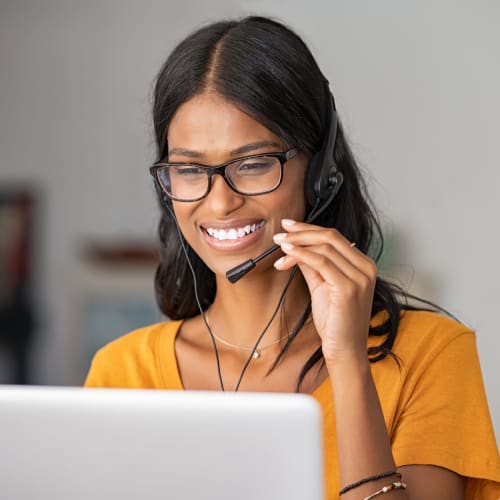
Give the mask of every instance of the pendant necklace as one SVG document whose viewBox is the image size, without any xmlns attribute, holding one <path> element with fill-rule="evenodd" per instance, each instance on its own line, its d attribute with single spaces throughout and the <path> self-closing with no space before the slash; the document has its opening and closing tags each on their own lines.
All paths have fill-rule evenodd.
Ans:
<svg viewBox="0 0 500 500">
<path fill-rule="evenodd" d="M 291 332 L 289 332 L 275 341 L 271 343 L 259 348 L 254 346 L 242 345 L 234 344 L 222 338 L 215 334 L 212 327 L 209 322 L 208 315 L 209 314 L 205 313 L 205 318 L 207 323 L 214 338 L 223 344 L 234 349 L 236 349 L 249 352 L 253 351 L 252 358 L 256 360 L 260 358 L 263 351 L 279 343 L 285 339 L 289 338 Z M 310 316 L 309 319 L 305 322 L 303 326 L 311 320 Z"/>
</svg>

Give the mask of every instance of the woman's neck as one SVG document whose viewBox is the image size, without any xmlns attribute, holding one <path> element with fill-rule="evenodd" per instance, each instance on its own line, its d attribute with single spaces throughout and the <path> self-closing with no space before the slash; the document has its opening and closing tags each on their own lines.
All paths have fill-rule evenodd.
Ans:
<svg viewBox="0 0 500 500">
<path fill-rule="evenodd" d="M 277 309 L 282 294 L 291 274 L 270 269 L 262 272 L 248 275 L 235 284 L 231 284 L 225 277 L 216 277 L 217 285 L 217 292 L 214 302 L 207 312 L 210 324 L 215 334 L 227 341 L 237 345 L 249 346 L 254 344 Z M 260 345 L 266 345 L 276 341 L 291 330 L 303 313 L 309 299 L 308 291 L 301 273 L 297 271 L 290 284 L 282 305 L 276 314 Z"/>
</svg>

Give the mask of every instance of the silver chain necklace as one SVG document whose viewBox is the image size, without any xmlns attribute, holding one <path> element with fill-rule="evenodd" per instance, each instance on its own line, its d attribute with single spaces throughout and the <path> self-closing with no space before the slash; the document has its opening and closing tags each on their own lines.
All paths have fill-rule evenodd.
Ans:
<svg viewBox="0 0 500 500">
<path fill-rule="evenodd" d="M 254 345 L 251 346 L 245 345 L 234 344 L 216 335 L 209 321 L 207 312 L 205 312 L 205 318 L 213 337 L 221 343 L 229 347 L 240 350 L 249 352 L 253 350 L 252 358 L 256 360 L 260 358 L 263 351 L 279 343 L 285 339 L 289 338 L 291 331 L 281 337 L 275 341 L 271 343 L 259 348 Z M 312 318 L 310 316 L 303 326 L 305 326 Z"/>
</svg>

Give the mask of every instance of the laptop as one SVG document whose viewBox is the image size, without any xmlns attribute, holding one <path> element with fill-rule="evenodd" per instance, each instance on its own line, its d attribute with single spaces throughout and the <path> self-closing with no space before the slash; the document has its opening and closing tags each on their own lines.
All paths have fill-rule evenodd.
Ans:
<svg viewBox="0 0 500 500">
<path fill-rule="evenodd" d="M 324 500 L 321 411 L 317 402 L 308 395 L 265 393 L 228 393 L 214 392 L 71 388 L 65 387 L 0 386 L 0 495 L 3 500 L 157 500 L 212 500 Z"/>
</svg>

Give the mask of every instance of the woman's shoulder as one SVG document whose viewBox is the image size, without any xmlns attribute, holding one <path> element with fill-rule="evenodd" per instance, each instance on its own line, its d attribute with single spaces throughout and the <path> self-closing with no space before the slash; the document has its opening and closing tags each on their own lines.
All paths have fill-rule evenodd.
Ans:
<svg viewBox="0 0 500 500">
<path fill-rule="evenodd" d="M 100 348 L 96 355 L 122 354 L 126 352 L 139 352 L 139 350 L 147 349 L 152 352 L 155 348 L 160 337 L 175 337 L 175 336 L 182 321 L 172 321 L 168 320 L 144 326 L 127 333 L 113 340 Z"/>
<path fill-rule="evenodd" d="M 450 344 L 464 336 L 470 340 L 475 340 L 475 332 L 469 327 L 461 323 L 457 320 L 438 312 L 423 310 L 404 310 L 401 314 L 398 330 L 394 347 L 395 351 L 405 351 L 410 350 L 414 353 L 421 352 L 431 353 L 440 351 Z"/>
<path fill-rule="evenodd" d="M 94 356 L 85 382 L 85 386 L 110 387 L 161 387 L 165 385 L 165 365 L 175 365 L 175 352 L 173 347 L 176 335 L 182 321 L 163 321 L 134 330 L 110 342 L 99 349 Z"/>
<path fill-rule="evenodd" d="M 401 314 L 396 337 L 390 353 L 383 361 L 373 363 L 372 368 L 379 387 L 390 389 L 393 385 L 395 380 L 399 380 L 401 389 L 428 378 L 429 374 L 434 372 L 457 377 L 471 375 L 473 371 L 475 377 L 480 375 L 475 332 L 469 327 L 450 317 L 440 313 L 426 310 L 404 310 Z M 369 340 L 369 347 L 381 345 L 383 337 L 371 336 Z"/>
<path fill-rule="evenodd" d="M 435 380 L 446 380 L 448 384 L 459 383 L 464 377 L 480 383 L 481 375 L 477 349 L 475 332 L 469 327 L 450 317 L 438 312 L 423 310 L 406 310 L 402 312 L 396 337 L 389 356 L 379 363 L 374 363 L 373 370 L 379 386 L 388 389 L 398 380 L 401 391 L 407 390 L 409 395 L 415 387 L 422 387 L 427 383 L 435 389 L 425 391 L 428 395 L 440 386 Z M 375 337 L 371 342 L 382 342 Z M 440 390 L 446 391 L 442 386 Z"/>
</svg>

